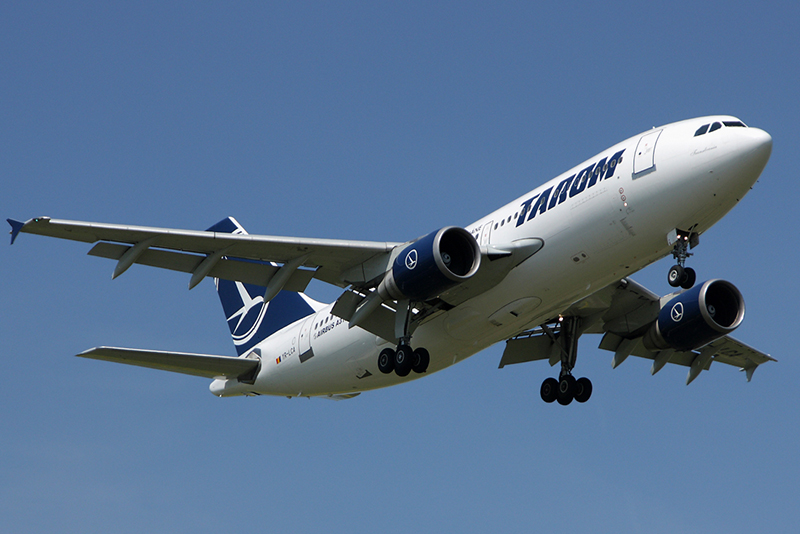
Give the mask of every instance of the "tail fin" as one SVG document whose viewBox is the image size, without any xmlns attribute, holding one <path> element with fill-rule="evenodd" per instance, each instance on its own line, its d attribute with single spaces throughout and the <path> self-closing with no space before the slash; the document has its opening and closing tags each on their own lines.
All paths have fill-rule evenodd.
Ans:
<svg viewBox="0 0 800 534">
<path fill-rule="evenodd" d="M 263 295 L 266 291 L 266 287 L 229 280 L 215 279 L 216 288 L 230 329 L 232 338 L 238 354 L 242 355 L 257 344 L 282 328 L 318 310 L 322 305 L 301 293 L 282 291 L 268 303 L 264 303 Z M 241 234 L 247 233 L 241 225 L 233 218 L 229 217 L 212 226 L 208 231 Z M 229 261 L 237 259 L 228 257 Z M 239 261 L 254 261 L 242 259 Z"/>
</svg>

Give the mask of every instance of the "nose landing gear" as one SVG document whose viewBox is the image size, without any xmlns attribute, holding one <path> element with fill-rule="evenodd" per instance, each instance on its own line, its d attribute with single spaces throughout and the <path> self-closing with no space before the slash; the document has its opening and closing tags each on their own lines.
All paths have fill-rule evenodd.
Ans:
<svg viewBox="0 0 800 534">
<path fill-rule="evenodd" d="M 668 273 L 668 283 L 673 287 L 680 287 L 684 289 L 690 289 L 694 284 L 696 280 L 696 274 L 694 269 L 685 267 L 679 264 L 671 267 Z"/>
<path fill-rule="evenodd" d="M 668 273 L 667 279 L 670 286 L 675 287 L 680 287 L 684 289 L 690 289 L 694 284 L 696 280 L 696 274 L 693 268 L 685 267 L 686 259 L 693 254 L 688 251 L 690 247 L 693 248 L 699 243 L 699 237 L 697 233 L 676 230 L 669 237 L 670 240 L 675 239 L 672 254 L 676 260 L 677 264 L 671 267 Z"/>
</svg>

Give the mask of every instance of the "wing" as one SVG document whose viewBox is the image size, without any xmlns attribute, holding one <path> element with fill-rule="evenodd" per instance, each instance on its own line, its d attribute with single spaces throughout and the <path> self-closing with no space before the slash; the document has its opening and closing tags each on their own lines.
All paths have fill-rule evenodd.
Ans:
<svg viewBox="0 0 800 534">
<path fill-rule="evenodd" d="M 155 351 L 110 347 L 97 347 L 79 354 L 76 356 L 94 359 L 103 360 L 175 372 L 208 378 L 238 378 L 241 382 L 251 383 L 257 374 L 260 364 L 260 360 L 255 358 L 244 358 L 161 351 Z"/>
<path fill-rule="evenodd" d="M 190 273 L 189 289 L 208 276 L 266 287 L 265 300 L 269 300 L 281 290 L 303 292 L 312 278 L 349 289 L 339 300 L 333 310 L 334 314 L 350 321 L 357 309 L 385 274 L 404 243 L 375 242 L 279 237 L 215 231 L 222 222 L 207 231 L 198 231 L 73 221 L 39 217 L 23 222 L 8 219 L 11 226 L 12 244 L 20 232 L 42 235 L 96 244 L 88 254 L 117 260 L 113 277 L 120 275 L 134 263 Z M 541 249 L 545 243 L 539 238 L 527 238 L 504 244 L 495 244 L 481 247 L 482 260 L 478 272 L 468 280 L 445 291 L 438 297 L 416 307 L 410 322 L 412 330 L 425 321 L 495 286 L 515 267 Z M 359 319 L 358 325 L 386 339 L 395 339 L 398 321 L 395 306 L 390 301 L 380 306 L 371 317 Z"/>
<path fill-rule="evenodd" d="M 729 336 L 724 336 L 696 350 L 688 351 L 677 351 L 667 350 L 655 352 L 646 349 L 641 338 L 659 315 L 662 298 L 630 279 L 623 279 L 575 303 L 563 312 L 561 318 L 570 318 L 578 321 L 577 335 L 589 333 L 603 334 L 599 348 L 613 352 L 612 367 L 617 367 L 630 355 L 653 360 L 652 374 L 656 374 L 667 362 L 690 367 L 687 384 L 696 378 L 702 370 L 708 370 L 714 361 L 738 367 L 745 372 L 749 382 L 757 366 L 776 359 Z M 546 359 L 553 365 L 561 361 L 563 348 L 559 334 L 561 320 L 555 320 L 508 340 L 507 345 L 499 366 Z"/>
<path fill-rule="evenodd" d="M 303 291 L 312 277 L 342 287 L 365 282 L 377 272 L 383 273 L 390 252 L 398 243 L 298 238 L 226 233 L 210 231 L 198 231 L 73 221 L 39 217 L 23 222 L 8 220 L 12 227 L 12 243 L 20 232 L 36 234 L 97 244 L 88 254 L 118 260 L 114 276 L 118 276 L 134 263 L 191 273 L 190 289 L 207 276 L 266 286 L 281 270 L 280 264 L 287 267 L 280 276 L 280 289 Z"/>
</svg>

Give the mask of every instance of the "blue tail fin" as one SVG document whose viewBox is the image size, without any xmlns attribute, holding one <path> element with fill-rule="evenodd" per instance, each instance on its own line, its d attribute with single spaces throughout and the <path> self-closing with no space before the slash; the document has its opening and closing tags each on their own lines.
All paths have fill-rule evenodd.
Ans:
<svg viewBox="0 0 800 534">
<path fill-rule="evenodd" d="M 266 287 L 229 280 L 215 279 L 217 290 L 238 355 L 244 354 L 257 344 L 282 328 L 316 311 L 314 305 L 319 304 L 300 293 L 282 291 L 265 305 L 263 297 L 266 291 Z M 221 232 L 236 234 L 247 234 L 242 226 L 233 218 L 229 217 L 212 226 L 208 231 Z M 237 258 L 227 257 L 230 261 Z"/>
</svg>

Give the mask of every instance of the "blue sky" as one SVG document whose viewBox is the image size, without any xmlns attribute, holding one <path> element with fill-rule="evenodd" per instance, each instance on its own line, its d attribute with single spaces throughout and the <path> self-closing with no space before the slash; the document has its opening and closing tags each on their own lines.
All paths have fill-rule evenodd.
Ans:
<svg viewBox="0 0 800 534">
<path fill-rule="evenodd" d="M 499 344 L 441 373 L 344 402 L 274 398 L 215 399 L 203 379 L 75 358 L 74 354 L 99 344 L 234 355 L 221 309 L 209 281 L 187 292 L 188 276 L 137 266 L 112 282 L 113 262 L 86 256 L 86 244 L 23 235 L 13 247 L 0 246 L 0 353 L 4 369 L 4 399 L 0 405 L 0 516 L 8 532 L 186 532 L 230 530 L 365 532 L 524 532 L 541 528 L 597 532 L 748 532 L 784 529 L 798 524 L 800 373 L 796 347 L 798 189 L 796 179 L 800 45 L 796 31 L 800 10 L 796 2 L 585 3 L 567 1 L 539 7 L 527 2 L 279 3 L 5 3 L 0 6 L 0 215 L 20 219 L 38 216 L 197 229 L 233 214 L 252 233 L 401 242 L 444 226 L 467 224 L 622 139 L 660 124 L 707 114 L 730 113 L 773 134 L 773 156 L 758 184 L 734 211 L 704 235 L 690 262 L 701 278 L 728 278 L 746 298 L 747 318 L 735 336 L 774 355 L 780 362 L 759 368 L 749 385 L 741 372 L 718 365 L 686 387 L 686 368 L 667 368 L 651 378 L 648 362 L 631 358 L 615 371 L 595 335 L 581 338 L 577 374 L 591 377 L 595 391 L 589 404 L 565 407 L 541 403 L 538 385 L 555 371 L 542 362 L 497 369 L 503 346 Z M 633 277 L 657 292 L 668 293 L 665 259 Z M 308 293 L 332 301 L 338 292 L 317 284 Z"/>
</svg>

